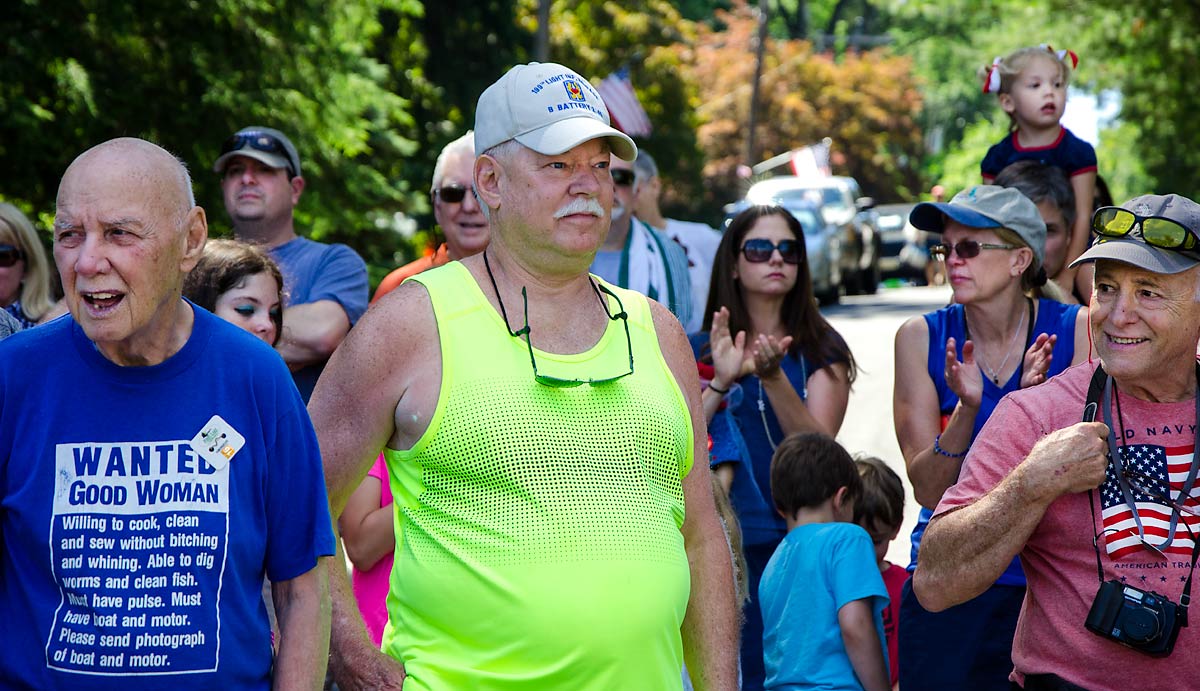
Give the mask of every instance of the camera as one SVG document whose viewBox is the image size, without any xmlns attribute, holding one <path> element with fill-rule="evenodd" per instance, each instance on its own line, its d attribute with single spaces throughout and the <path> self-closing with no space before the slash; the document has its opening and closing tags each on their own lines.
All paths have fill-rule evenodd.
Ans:
<svg viewBox="0 0 1200 691">
<path fill-rule="evenodd" d="M 1102 583 L 1085 622 L 1085 627 L 1092 632 L 1154 657 L 1165 657 L 1171 653 L 1183 623 L 1179 605 L 1158 593 L 1140 590 L 1115 580 Z"/>
</svg>

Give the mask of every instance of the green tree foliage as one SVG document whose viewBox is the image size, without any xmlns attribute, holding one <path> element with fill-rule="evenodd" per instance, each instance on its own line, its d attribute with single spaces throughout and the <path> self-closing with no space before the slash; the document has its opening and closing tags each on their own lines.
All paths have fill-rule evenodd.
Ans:
<svg viewBox="0 0 1200 691">
<path fill-rule="evenodd" d="M 698 91 L 686 69 L 685 58 L 676 48 L 690 46 L 694 39 L 694 25 L 684 20 L 670 2 L 659 0 L 596 3 L 585 0 L 556 0 L 551 7 L 551 60 L 571 67 L 595 84 L 622 66 L 629 69 L 630 79 L 654 127 L 652 136 L 636 141 L 656 158 L 665 186 L 663 205 L 665 211 L 687 217 L 716 214 L 717 210 L 706 210 L 696 202 L 701 198 L 702 180 L 700 175 L 703 157 L 696 140 Z M 531 33 L 536 27 L 536 0 L 522 0 L 520 22 Z"/>
<path fill-rule="evenodd" d="M 848 54 L 838 62 L 829 55 L 812 53 L 810 44 L 801 40 L 768 40 L 760 90 L 760 107 L 756 136 L 763 159 L 829 138 L 833 139 L 833 172 L 856 177 L 867 193 L 882 201 L 908 197 L 922 184 L 917 165 L 921 157 L 921 137 L 915 120 L 921 103 L 908 59 L 890 56 L 885 50 Z M 712 203 L 725 203 L 742 195 L 744 183 L 737 175 L 737 166 L 745 164 L 750 92 L 754 69 L 752 38 L 756 30 L 755 13 L 744 4 L 737 10 L 717 15 L 726 29 L 720 32 L 702 28 L 695 52 L 695 79 L 702 87 L 700 140 L 706 154 L 706 191 Z"/>
<path fill-rule="evenodd" d="M 1187 0 L 1163 0 L 1151 3 L 1130 3 L 1111 0 L 1098 0 L 1087 4 L 1085 21 L 1080 21 L 1076 39 L 1082 59 L 1093 60 L 1095 80 L 1102 86 L 1117 88 L 1123 96 L 1120 119 L 1124 124 L 1120 138 L 1105 141 L 1127 155 L 1111 157 L 1112 168 L 1100 168 L 1101 175 L 1114 178 L 1114 195 L 1128 197 L 1147 192 L 1175 192 L 1195 198 L 1200 187 L 1200 129 L 1195 128 L 1196 115 L 1200 110 L 1200 92 L 1190 81 L 1200 70 L 1200 43 L 1196 40 L 1195 29 L 1200 23 L 1200 4 Z M 1053 11 L 1064 14 L 1077 11 L 1076 4 L 1060 0 L 1048 0 Z M 1146 185 L 1141 189 L 1124 189 L 1121 195 L 1116 192 L 1126 184 Z M 1138 184 L 1140 166 L 1148 178 Z"/>
<path fill-rule="evenodd" d="M 21 0 L 5 5 L 6 46 L 0 62 L 0 155 L 7 164 L 0 171 L 0 193 L 41 213 L 51 211 L 59 178 L 73 157 L 94 144 L 116 136 L 140 136 L 156 142 L 180 156 L 192 170 L 198 196 L 216 232 L 227 225 L 217 177 L 210 170 L 223 141 L 238 128 L 250 124 L 271 125 L 289 134 L 299 150 L 307 188 L 297 212 L 301 228 L 317 239 L 350 241 L 371 260 L 391 253 L 400 237 L 392 231 L 393 215 L 417 204 L 412 186 L 403 179 L 401 163 L 415 152 L 419 124 L 411 117 L 409 95 L 420 92 L 421 76 L 405 72 L 413 60 L 399 51 L 389 66 L 369 54 L 369 46 L 381 36 L 380 11 L 404 17 L 418 16 L 422 6 L 410 0 L 351 1 L 347 0 L 218 0 L 214 3 L 92 0 L 71 3 Z M 389 90 L 393 74 L 405 75 L 409 87 L 400 93 Z M 418 36 L 396 34 L 389 41 L 420 47 Z"/>
</svg>

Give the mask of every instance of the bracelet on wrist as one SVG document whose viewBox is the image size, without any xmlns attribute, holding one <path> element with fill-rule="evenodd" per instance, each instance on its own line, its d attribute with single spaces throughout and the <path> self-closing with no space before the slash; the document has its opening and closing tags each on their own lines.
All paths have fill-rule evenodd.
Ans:
<svg viewBox="0 0 1200 691">
<path fill-rule="evenodd" d="M 717 393 L 723 396 L 729 394 L 729 388 L 722 389 L 713 385 L 711 381 L 708 386 L 708 389 Z"/>
<path fill-rule="evenodd" d="M 940 446 L 940 434 L 935 437 L 933 448 L 935 453 L 949 458 L 963 458 L 969 452 L 969 447 L 961 452 L 957 453 L 952 453 L 947 451 Z"/>
</svg>

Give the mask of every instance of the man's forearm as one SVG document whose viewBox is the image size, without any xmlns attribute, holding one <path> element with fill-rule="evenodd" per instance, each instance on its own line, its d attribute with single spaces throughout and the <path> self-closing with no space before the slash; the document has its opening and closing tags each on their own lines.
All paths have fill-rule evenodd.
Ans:
<svg viewBox="0 0 1200 691">
<path fill-rule="evenodd" d="M 322 688 L 325 677 L 330 628 L 329 590 L 326 563 L 331 560 L 323 557 L 312 570 L 293 579 L 272 583 L 272 593 L 280 630 L 279 652 L 275 662 L 272 687 L 275 691 L 308 689 L 314 691 Z"/>
<path fill-rule="evenodd" d="M 971 599 L 982 593 L 1000 576 L 1011 561 L 1020 551 L 1042 518 L 1048 504 L 1044 499 L 1033 499 L 1024 487 L 1024 476 L 1019 466 L 991 491 L 972 504 L 936 517 L 929 524 L 922 538 L 917 567 L 913 577 L 914 592 L 923 606 L 932 611 L 939 611 Z"/>
<path fill-rule="evenodd" d="M 329 299 L 316 302 L 288 307 L 284 312 L 282 333 L 276 349 L 292 369 L 326 360 L 344 339 L 350 328 L 349 316 L 339 304 Z"/>
<path fill-rule="evenodd" d="M 712 518 L 712 528 L 703 532 L 703 537 L 697 539 L 698 544 L 689 546 L 688 555 L 691 574 L 691 594 L 683 626 L 683 639 L 685 659 L 693 685 L 698 691 L 737 689 L 737 660 L 739 644 L 738 633 L 739 619 L 733 578 L 732 559 L 727 541 L 714 514 Z"/>
<path fill-rule="evenodd" d="M 400 689 L 404 679 L 403 667 L 400 663 L 390 659 L 376 648 L 369 637 L 357 606 L 346 570 L 344 557 L 339 540 L 338 552 L 334 559 L 328 560 L 329 591 L 332 605 L 329 656 L 329 665 L 335 681 L 343 691 L 355 691 L 359 689 Z"/>
</svg>

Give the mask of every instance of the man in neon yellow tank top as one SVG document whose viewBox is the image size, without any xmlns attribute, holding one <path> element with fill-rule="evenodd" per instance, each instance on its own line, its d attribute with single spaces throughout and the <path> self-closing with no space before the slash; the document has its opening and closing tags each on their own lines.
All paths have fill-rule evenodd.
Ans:
<svg viewBox="0 0 1200 691">
<path fill-rule="evenodd" d="M 341 568 L 333 576 L 332 668 L 341 688 L 468 689 L 680 689 L 683 661 L 698 689 L 736 688 L 737 619 L 729 551 L 713 506 L 704 456 L 705 431 L 694 364 L 682 327 L 662 305 L 589 276 L 588 268 L 609 227 L 614 190 L 608 167 L 611 153 L 630 161 L 637 152 L 631 139 L 611 127 L 606 107 L 588 81 L 561 65 L 532 63 L 515 67 L 482 94 L 477 108 L 474 189 L 491 222 L 491 244 L 484 253 L 421 273 L 374 305 L 330 361 L 311 403 L 335 515 L 383 448 L 395 502 L 396 547 L 383 656 L 370 647 Z"/>
</svg>

